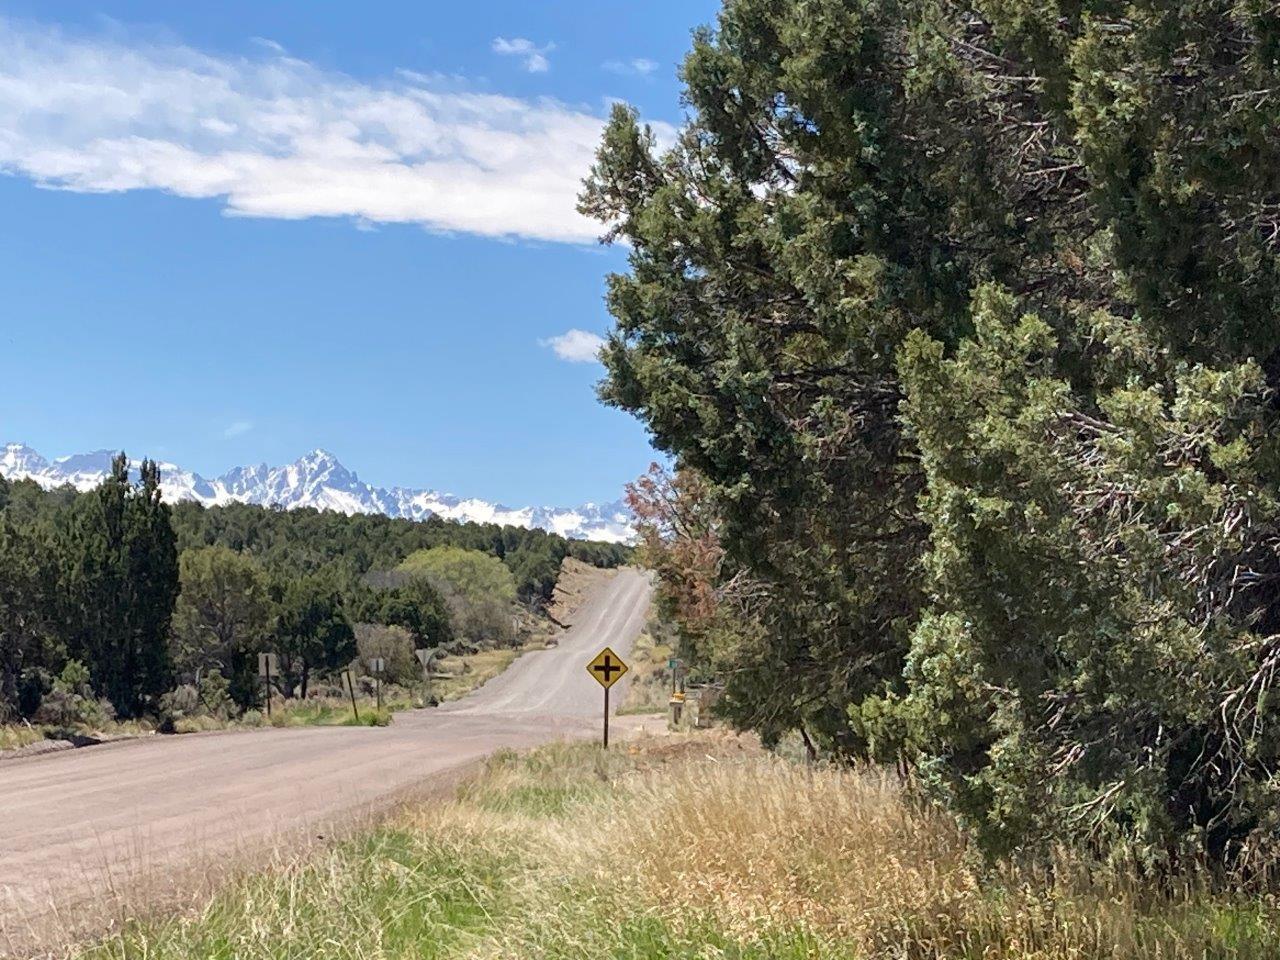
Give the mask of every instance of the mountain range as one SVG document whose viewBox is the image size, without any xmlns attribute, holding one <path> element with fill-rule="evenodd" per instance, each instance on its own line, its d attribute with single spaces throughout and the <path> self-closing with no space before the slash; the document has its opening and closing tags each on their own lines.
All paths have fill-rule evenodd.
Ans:
<svg viewBox="0 0 1280 960">
<path fill-rule="evenodd" d="M 326 450 L 317 449 L 289 464 L 271 467 L 264 464 L 234 468 L 211 480 L 173 464 L 160 462 L 162 495 L 170 502 L 193 500 L 209 506 L 235 502 L 263 505 L 278 505 L 287 509 L 306 507 L 352 514 L 369 513 L 419 520 L 434 516 L 452 520 L 484 522 L 544 529 L 567 537 L 622 542 L 631 538 L 631 518 L 623 500 L 605 504 L 588 503 L 572 508 L 538 507 L 512 508 L 475 498 L 464 498 L 431 490 L 374 487 L 364 482 Z M 0 475 L 10 480 L 28 478 L 49 489 L 69 484 L 82 492 L 97 486 L 108 473 L 115 452 L 103 450 L 48 459 L 24 443 L 7 443 L 0 455 Z"/>
</svg>

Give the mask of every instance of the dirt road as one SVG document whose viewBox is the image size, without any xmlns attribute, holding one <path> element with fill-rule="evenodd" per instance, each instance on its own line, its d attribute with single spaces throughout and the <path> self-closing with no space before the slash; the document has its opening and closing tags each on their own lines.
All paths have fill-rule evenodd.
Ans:
<svg viewBox="0 0 1280 960">
<path fill-rule="evenodd" d="M 308 826 L 313 834 L 434 780 L 447 781 L 449 773 L 501 747 L 526 747 L 561 736 L 588 736 L 598 731 L 602 694 L 585 670 L 586 661 L 605 643 L 625 655 L 643 626 L 651 592 L 647 578 L 633 570 L 623 570 L 604 583 L 579 611 L 557 648 L 525 654 L 503 674 L 467 698 L 440 708 L 399 714 L 390 728 L 315 727 L 155 738 L 0 763 L 0 954 L 28 946 L 41 928 L 75 929 L 96 924 L 104 902 L 143 879 L 150 883 L 213 857 L 224 861 L 268 846 L 284 833 Z"/>
</svg>

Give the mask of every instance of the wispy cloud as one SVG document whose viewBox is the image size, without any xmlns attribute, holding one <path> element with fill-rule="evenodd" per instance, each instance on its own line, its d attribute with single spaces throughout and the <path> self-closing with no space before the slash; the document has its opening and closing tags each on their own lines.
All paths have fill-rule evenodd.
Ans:
<svg viewBox="0 0 1280 960">
<path fill-rule="evenodd" d="M 250 38 L 250 42 L 254 43 L 276 54 L 286 54 L 286 50 L 284 46 L 278 42 L 269 38 L 255 36 Z"/>
<path fill-rule="evenodd" d="M 231 439 L 245 434 L 253 429 L 253 423 L 246 420 L 239 420 L 231 423 L 223 430 L 223 434 L 224 438 Z"/>
<path fill-rule="evenodd" d="M 594 333 L 577 329 L 571 329 L 562 334 L 538 341 L 541 346 L 550 347 L 559 358 L 568 362 L 581 363 L 598 362 L 599 354 L 605 342 L 602 337 Z"/>
<path fill-rule="evenodd" d="M 647 76 L 653 73 L 659 66 L 658 62 L 645 58 L 635 58 L 627 60 L 609 60 L 602 64 L 603 69 L 610 72 L 623 75 L 632 75 Z"/>
<path fill-rule="evenodd" d="M 546 55 L 556 48 L 552 42 L 539 46 L 529 39 L 496 37 L 491 44 L 494 52 L 502 55 L 519 57 L 525 69 L 531 73 L 543 73 L 549 70 L 550 64 Z"/>
<path fill-rule="evenodd" d="M 223 198 L 229 215 L 294 219 L 321 216 L 350 217 L 358 223 L 414 223 L 439 231 L 581 243 L 593 240 L 599 228 L 574 210 L 580 183 L 591 163 L 604 120 L 598 115 L 547 99 L 532 100 L 472 91 L 456 81 L 400 72 L 376 83 L 321 69 L 260 44 L 252 57 L 215 56 L 184 46 L 132 40 L 115 30 L 109 37 L 84 38 L 0 19 L 0 171 L 29 178 L 43 186 L 86 193 L 153 189 L 191 198 Z"/>
</svg>

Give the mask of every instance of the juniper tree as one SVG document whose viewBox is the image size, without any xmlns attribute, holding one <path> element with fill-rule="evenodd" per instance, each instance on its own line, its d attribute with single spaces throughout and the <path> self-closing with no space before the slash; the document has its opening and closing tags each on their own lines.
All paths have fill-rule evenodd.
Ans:
<svg viewBox="0 0 1280 960">
<path fill-rule="evenodd" d="M 305 698 L 313 674 L 331 672 L 349 663 L 357 652 L 353 629 L 345 614 L 343 594 L 330 576 L 319 573 L 293 578 L 276 587 L 278 612 L 274 645 L 280 656 L 282 689 L 286 696 L 296 694 Z"/>
<path fill-rule="evenodd" d="M 171 677 L 168 649 L 170 622 L 179 587 L 176 542 L 167 505 L 161 500 L 159 467 L 152 461 L 143 460 L 137 486 L 129 481 L 127 459 L 123 453 L 113 459 L 110 475 L 93 491 L 77 499 L 62 550 L 65 560 L 62 621 L 69 655 L 85 661 L 98 694 L 108 699 L 123 717 L 139 716 L 168 689 Z"/>
<path fill-rule="evenodd" d="M 196 683 L 214 670 L 227 681 L 229 696 L 243 709 L 257 702 L 257 656 L 270 637 L 274 612 L 266 573 L 253 558 L 220 546 L 184 550 L 180 558 L 180 592 L 173 620 L 173 661 L 184 683 Z"/>
<path fill-rule="evenodd" d="M 1273 818 L 1273 685 L 1280 621 L 1277 523 L 1280 243 L 1280 19 L 1273 4 L 1212 2 L 729 0 L 715 30 L 699 31 L 682 70 L 689 119 L 663 150 L 630 110 L 616 108 L 580 204 L 629 246 L 629 270 L 609 278 L 608 305 L 618 324 L 605 350 L 604 399 L 642 417 L 658 445 L 707 481 L 728 570 L 749 574 L 762 588 L 750 615 L 767 642 L 737 644 L 726 668 L 733 717 L 772 734 L 802 726 L 843 754 L 910 755 L 993 851 L 1055 834 L 1139 836 L 1166 853 L 1185 840 L 1228 852 Z"/>
</svg>

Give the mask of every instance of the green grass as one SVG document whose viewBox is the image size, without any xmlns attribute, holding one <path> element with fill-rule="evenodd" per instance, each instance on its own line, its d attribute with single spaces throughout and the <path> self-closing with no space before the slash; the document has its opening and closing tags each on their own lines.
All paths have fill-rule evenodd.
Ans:
<svg viewBox="0 0 1280 960">
<path fill-rule="evenodd" d="M 398 697 L 394 699 L 385 699 L 381 710 L 377 709 L 376 704 L 371 702 L 357 703 L 358 719 L 349 702 L 337 699 L 329 700 L 311 700 L 294 702 L 282 709 L 275 708 L 269 724 L 277 727 L 330 725 L 335 726 L 387 726 L 391 721 L 393 712 L 411 708 L 413 703 L 406 697 Z"/>
<path fill-rule="evenodd" d="M 336 848 L 301 865 L 274 870 L 233 885 L 193 916 L 150 924 L 132 923 L 125 931 L 80 954 L 87 960 L 130 960 L 134 958 L 218 958 L 222 960 L 267 960 L 271 958 L 447 957 L 484 929 L 492 917 L 507 910 L 506 882 L 521 866 L 515 854 L 498 851 L 462 836 L 414 833 L 388 827 Z"/>
<path fill-rule="evenodd" d="M 607 799 L 612 779 L 629 766 L 627 756 L 619 751 L 607 752 L 577 745 L 553 744 L 532 753 L 520 754 L 510 750 L 497 751 L 487 762 L 483 774 L 464 783 L 458 790 L 459 801 L 490 813 L 519 815 L 531 818 L 562 818 L 586 804 Z"/>
</svg>

